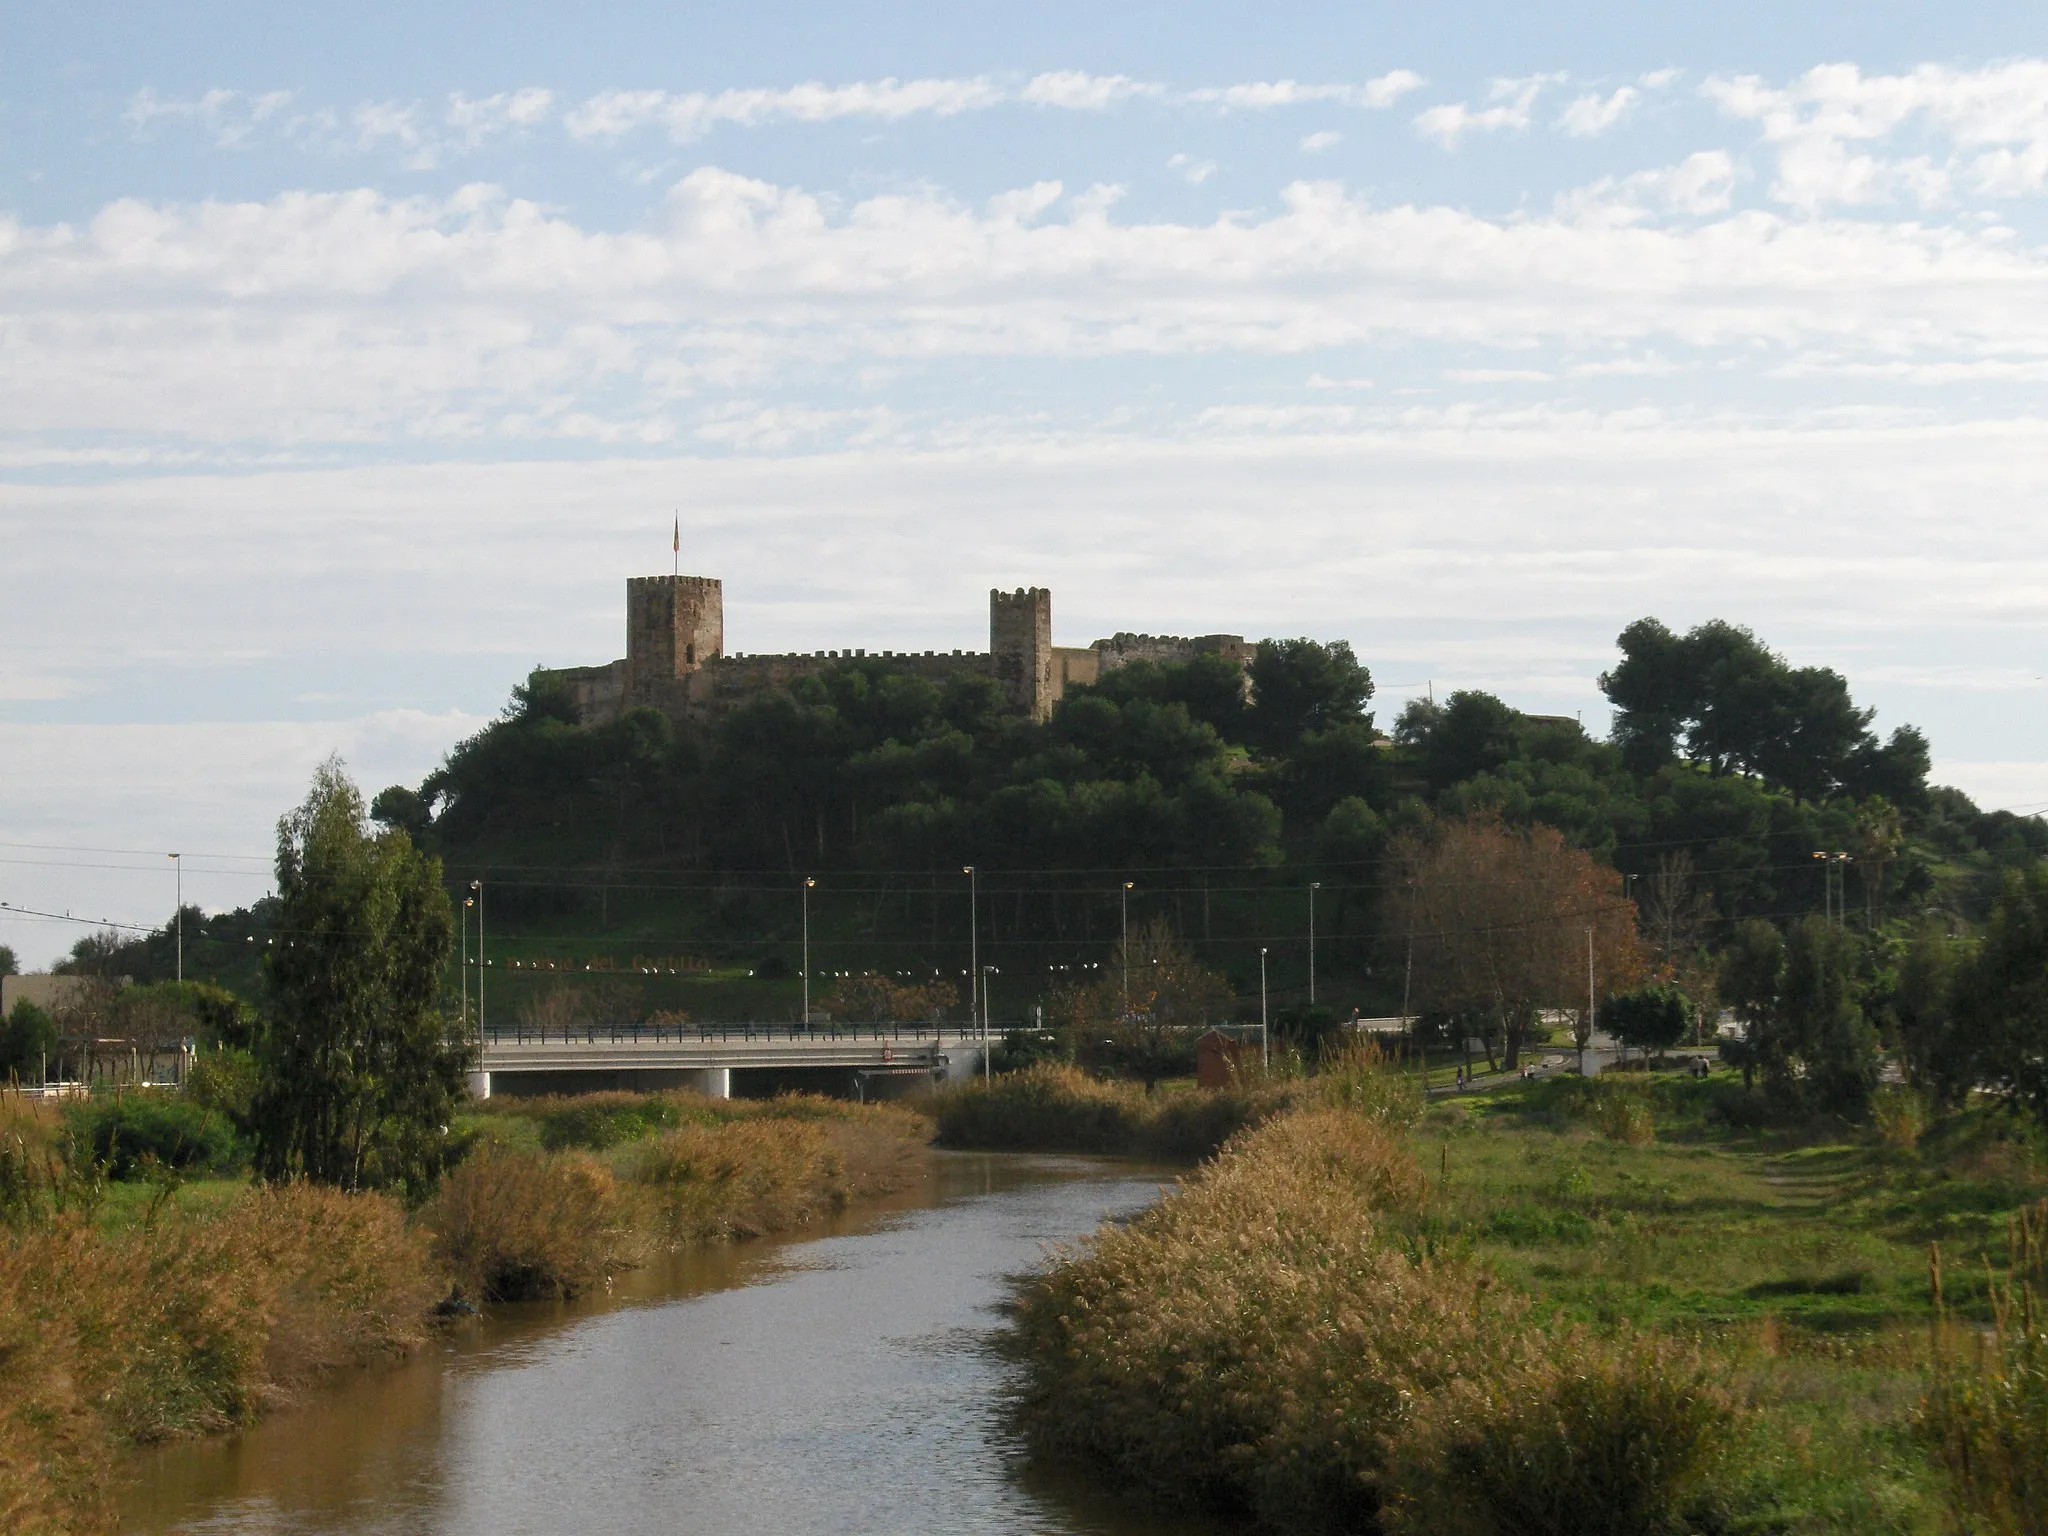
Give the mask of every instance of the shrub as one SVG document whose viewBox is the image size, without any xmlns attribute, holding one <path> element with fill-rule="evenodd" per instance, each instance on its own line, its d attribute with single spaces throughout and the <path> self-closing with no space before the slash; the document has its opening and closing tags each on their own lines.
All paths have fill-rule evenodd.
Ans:
<svg viewBox="0 0 2048 1536">
<path fill-rule="evenodd" d="M 1376 1504 L 1386 1436 L 1399 1424 L 1409 1394 L 1444 1380 L 1484 1353 L 1483 1342 L 1515 1315 L 1514 1305 L 1484 1305 L 1482 1278 L 1457 1265 L 1415 1260 L 1376 1236 L 1376 1212 L 1416 1207 L 1423 1190 L 1422 1174 L 1382 1129 L 1341 1111 L 1318 1109 L 1289 1114 L 1242 1136 L 1170 1198 L 1125 1227 L 1107 1226 L 1024 1291 L 1017 1313 L 1016 1344 L 1027 1369 L 1017 1411 L 1021 1426 L 1039 1452 L 1088 1463 L 1157 1500 L 1250 1510 L 1278 1524 L 1368 1521 Z"/>
<path fill-rule="evenodd" d="M 70 1161 L 99 1163 L 114 1180 L 133 1178 L 149 1159 L 161 1167 L 201 1173 L 226 1173 L 246 1163 L 246 1157 L 226 1116 L 169 1093 L 142 1091 L 94 1100 L 66 1111 L 66 1131 Z"/>
<path fill-rule="evenodd" d="M 1915 1089 L 1895 1085 L 1882 1085 L 1874 1095 L 1872 1101 L 1873 1120 L 1883 1144 L 1892 1151 L 1907 1153 L 1915 1151 L 1928 1126 L 1929 1116 L 1926 1099 Z"/>
<path fill-rule="evenodd" d="M 260 1081 L 257 1065 L 252 1054 L 243 1049 L 228 1048 L 214 1051 L 202 1051 L 194 1058 L 187 1077 L 184 1091 L 188 1100 L 202 1109 L 217 1112 L 239 1130 L 247 1128 Z"/>
<path fill-rule="evenodd" d="M 1099 1081 L 1077 1067 L 1042 1063 L 989 1081 L 976 1081 L 938 1095 L 934 1105 L 940 1143 L 950 1146 L 1012 1150 L 1057 1150 L 1114 1153 L 1133 1150 L 1144 1114 L 1145 1096 L 1137 1086 Z"/>
<path fill-rule="evenodd" d="M 626 1216 L 613 1174 L 602 1162 L 585 1153 L 541 1154 L 487 1142 L 471 1154 L 446 1179 L 422 1217 L 434 1236 L 436 1255 L 460 1283 L 493 1300 L 570 1299 L 630 1263 Z"/>
<path fill-rule="evenodd" d="M 1428 1104 L 1421 1074 L 1403 1071 L 1390 1059 L 1375 1040 L 1355 1040 L 1324 1054 L 1315 1083 L 1316 1101 L 1347 1110 L 1379 1125 L 1403 1129 L 1417 1123 Z"/>
<path fill-rule="evenodd" d="M 940 1143 L 951 1146 L 1008 1150 L 1133 1153 L 1190 1161 L 1211 1155 L 1237 1132 L 1260 1123 L 1292 1101 L 1295 1089 L 1283 1080 L 1252 1079 L 1222 1090 L 1148 1093 L 1136 1084 L 1098 1080 L 1079 1068 L 1047 1063 L 941 1092 L 933 1103 Z"/>
<path fill-rule="evenodd" d="M 672 1242 L 758 1235 L 799 1225 L 846 1203 L 845 1162 L 821 1125 L 791 1120 L 755 1120 L 712 1126 L 690 1126 L 664 1135 L 643 1150 L 633 1164 L 633 1177 L 655 1195 L 666 1234 Z"/>
<path fill-rule="evenodd" d="M 1729 1393 L 1712 1382 L 1698 1356 L 1636 1335 L 1606 1343 L 1575 1330 L 1561 1336 L 1524 1338 L 1515 1357 L 1457 1379 L 1421 1402 L 1392 1449 L 1386 1524 L 1389 1530 L 1443 1536 L 1649 1536 L 1695 1530 L 1691 1517 L 1710 1499 L 1718 1455 L 1737 1419 Z"/>
<path fill-rule="evenodd" d="M 248 1192 L 222 1211 L 206 1217 L 178 1213 L 116 1233 L 101 1232 L 76 1215 L 61 1215 L 0 1240 L 0 1525 L 12 1532 L 107 1529 L 110 1452 L 114 1447 L 245 1424 L 338 1367 L 405 1352 L 423 1341 L 432 1286 L 424 1245 L 394 1200 L 294 1185 Z"/>
</svg>

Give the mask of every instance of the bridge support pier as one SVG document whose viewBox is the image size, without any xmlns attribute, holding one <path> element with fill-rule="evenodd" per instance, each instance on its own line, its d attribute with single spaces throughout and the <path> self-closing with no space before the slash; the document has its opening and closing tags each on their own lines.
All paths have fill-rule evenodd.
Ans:
<svg viewBox="0 0 2048 1536">
<path fill-rule="evenodd" d="M 466 1073 L 467 1086 L 471 1096 L 476 1099 L 488 1099 L 491 1095 L 491 1073 L 485 1070 L 477 1070 Z"/>
<path fill-rule="evenodd" d="M 707 1097 L 717 1099 L 729 1099 L 731 1095 L 731 1069 L 727 1067 L 702 1068 L 695 1072 L 697 1090 Z"/>
</svg>

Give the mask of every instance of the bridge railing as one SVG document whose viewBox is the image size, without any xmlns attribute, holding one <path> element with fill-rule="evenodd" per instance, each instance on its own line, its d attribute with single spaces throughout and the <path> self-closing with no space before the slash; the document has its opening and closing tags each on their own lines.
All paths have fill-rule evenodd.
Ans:
<svg viewBox="0 0 2048 1536">
<path fill-rule="evenodd" d="M 980 1025 L 949 1023 L 896 1023 L 812 1025 L 751 1022 L 711 1023 L 619 1023 L 565 1024 L 518 1023 L 510 1026 L 488 1025 L 482 1032 L 482 1045 L 493 1046 L 508 1044 L 711 1044 L 738 1041 L 789 1042 L 864 1041 L 913 1042 L 978 1041 L 984 1033 Z M 995 1021 L 986 1032 L 991 1040 L 1000 1040 L 1005 1031 L 1021 1026 Z"/>
</svg>

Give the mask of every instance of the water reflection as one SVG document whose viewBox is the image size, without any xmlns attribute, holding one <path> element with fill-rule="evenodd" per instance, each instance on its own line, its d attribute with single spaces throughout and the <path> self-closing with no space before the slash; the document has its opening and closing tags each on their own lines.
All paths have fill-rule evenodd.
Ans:
<svg viewBox="0 0 2048 1536">
<path fill-rule="evenodd" d="M 130 1532 L 339 1533 L 360 1536 L 679 1532 L 1026 1532 L 1150 1536 L 1169 1530 L 1045 1476 L 1025 1478 L 997 1423 L 1006 1369 L 988 1347 L 1005 1276 L 1033 1266 L 1046 1248 L 1153 1200 L 1160 1177 L 1084 1160 L 948 1154 L 937 1159 L 929 1186 L 809 1240 L 697 1252 L 627 1278 L 615 1295 L 567 1308 L 518 1308 L 412 1363 L 361 1377 L 243 1436 L 163 1448 L 134 1457 L 122 1528 Z"/>
</svg>

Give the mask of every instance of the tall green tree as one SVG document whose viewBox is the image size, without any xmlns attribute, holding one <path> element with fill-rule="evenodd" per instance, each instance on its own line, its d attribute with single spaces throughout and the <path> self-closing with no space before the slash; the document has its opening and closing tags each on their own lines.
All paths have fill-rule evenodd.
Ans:
<svg viewBox="0 0 2048 1536">
<path fill-rule="evenodd" d="M 1980 1051 L 1984 1078 L 2048 1123 L 2048 864 L 2037 863 L 2027 870 L 2007 872 L 1978 953 L 1959 969 L 1954 996 L 1957 1027 Z"/>
<path fill-rule="evenodd" d="M 1801 1094 L 1814 1109 L 1855 1116 L 1863 1113 L 1875 1088 L 1880 1065 L 1878 1033 L 1863 1008 L 1857 977 L 1860 955 L 1857 940 L 1841 926 L 1810 916 L 1788 933 L 1778 1012 L 1793 1056 L 1799 1061 Z"/>
<path fill-rule="evenodd" d="M 277 930 L 267 961 L 275 1014 L 258 1042 L 259 1088 L 252 1113 L 261 1172 L 271 1178 L 301 1177 L 350 1189 L 392 1185 L 420 1193 L 438 1172 L 445 1125 L 462 1086 L 467 1046 L 441 1008 L 443 979 L 453 943 L 453 917 L 439 861 L 422 856 L 399 828 L 372 834 L 361 796 L 336 758 L 318 768 L 306 801 L 278 823 Z"/>
<path fill-rule="evenodd" d="M 1266 640 L 1258 645 L 1249 671 L 1254 705 L 1252 726 L 1259 743 L 1277 750 L 1285 750 L 1308 731 L 1322 731 L 1354 721 L 1372 722 L 1364 711 L 1374 692 L 1370 672 L 1360 664 L 1348 642 L 1322 643 L 1303 638 Z"/>
</svg>

